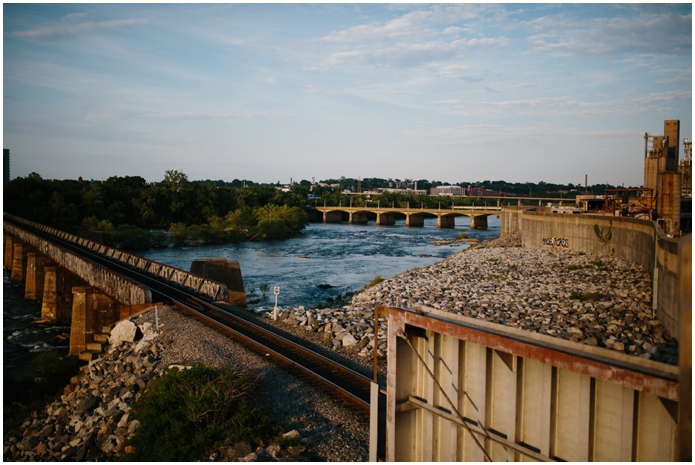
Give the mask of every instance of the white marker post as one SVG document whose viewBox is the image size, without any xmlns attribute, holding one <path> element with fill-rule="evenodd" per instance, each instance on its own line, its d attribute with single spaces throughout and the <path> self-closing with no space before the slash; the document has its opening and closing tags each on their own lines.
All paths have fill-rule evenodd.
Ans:
<svg viewBox="0 0 695 465">
<path fill-rule="evenodd" d="M 278 300 L 278 296 L 280 292 L 280 287 L 278 286 L 274 286 L 275 304 L 274 311 L 274 315 L 273 317 L 274 321 L 277 321 L 277 315 L 278 305 L 277 307 Z"/>
</svg>

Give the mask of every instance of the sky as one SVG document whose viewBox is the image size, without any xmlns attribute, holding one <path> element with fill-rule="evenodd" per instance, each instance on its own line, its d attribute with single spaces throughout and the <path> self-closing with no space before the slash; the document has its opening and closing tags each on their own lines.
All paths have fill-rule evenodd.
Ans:
<svg viewBox="0 0 695 465">
<path fill-rule="evenodd" d="M 141 176 L 149 181 L 162 181 L 166 170 L 182 170 L 190 180 L 247 179 L 261 183 L 348 178 L 423 179 L 450 182 L 497 180 L 520 182 L 584 183 L 638 186 L 643 183 L 644 133 L 663 135 L 664 120 L 680 119 L 680 156 L 685 138 L 692 140 L 692 4 L 553 5 L 549 4 L 25 4 L 3 4 L 3 146 L 11 153 L 11 178 L 35 172 L 48 179 L 106 179 L 112 176 Z"/>
</svg>

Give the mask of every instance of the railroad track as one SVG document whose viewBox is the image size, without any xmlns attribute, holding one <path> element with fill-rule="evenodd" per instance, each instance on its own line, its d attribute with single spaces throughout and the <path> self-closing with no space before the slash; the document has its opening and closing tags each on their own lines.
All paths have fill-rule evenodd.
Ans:
<svg viewBox="0 0 695 465">
<path fill-rule="evenodd" d="M 223 309 L 191 293 L 78 245 L 54 236 L 5 216 L 4 220 L 12 223 L 42 238 L 59 245 L 64 248 L 151 289 L 154 301 L 162 301 L 169 302 L 246 345 L 260 355 L 269 355 L 281 365 L 287 368 L 301 379 L 337 394 L 364 413 L 369 412 L 370 394 L 370 379 L 346 366 L 301 344 L 297 339 L 281 334 L 271 326 L 264 324 L 252 317 L 237 311 Z"/>
</svg>

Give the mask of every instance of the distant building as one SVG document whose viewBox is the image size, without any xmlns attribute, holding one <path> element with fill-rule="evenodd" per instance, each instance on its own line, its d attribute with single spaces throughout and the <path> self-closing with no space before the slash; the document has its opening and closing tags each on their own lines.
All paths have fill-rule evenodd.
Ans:
<svg viewBox="0 0 695 465">
<path fill-rule="evenodd" d="M 507 194 L 502 192 L 489 189 L 481 187 L 473 187 L 469 185 L 469 187 L 463 189 L 465 195 L 472 197 L 484 197 L 503 196 L 507 196 Z"/>
<path fill-rule="evenodd" d="M 462 187 L 454 185 L 456 186 L 444 186 L 432 187 L 430 190 L 430 195 L 436 196 L 437 195 L 458 196 L 462 196 L 464 191 Z"/>
<path fill-rule="evenodd" d="M 373 188 L 373 192 L 381 194 L 386 192 L 402 194 L 426 195 L 426 190 L 420 190 L 408 188 Z"/>
<path fill-rule="evenodd" d="M 10 179 L 10 150 L 8 149 L 4 149 L 4 168 L 3 172 L 4 178 L 4 182 L 8 182 Z"/>
</svg>

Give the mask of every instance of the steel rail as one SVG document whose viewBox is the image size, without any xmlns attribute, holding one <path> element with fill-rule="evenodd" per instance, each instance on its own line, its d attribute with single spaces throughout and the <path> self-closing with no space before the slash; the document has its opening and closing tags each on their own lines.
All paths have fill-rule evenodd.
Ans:
<svg viewBox="0 0 695 465">
<path fill-rule="evenodd" d="M 99 254 L 90 249 L 57 237 L 26 224 L 21 223 L 7 217 L 3 219 L 26 229 L 32 233 L 51 241 L 113 271 L 123 274 L 139 284 L 149 287 L 153 293 L 183 309 L 191 313 L 196 317 L 230 334 L 235 338 L 255 348 L 257 352 L 269 354 L 281 364 L 295 368 L 330 389 L 339 393 L 362 409 L 368 409 L 370 402 L 370 379 L 363 375 L 270 329 L 210 303 L 191 293 L 136 270 L 129 266 Z"/>
</svg>

